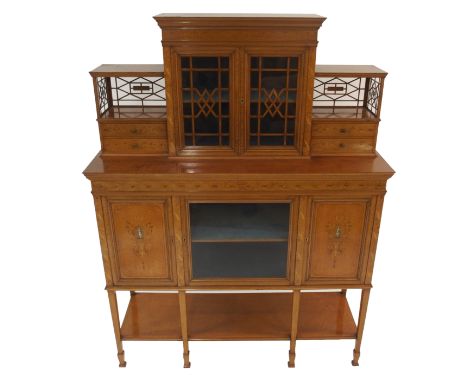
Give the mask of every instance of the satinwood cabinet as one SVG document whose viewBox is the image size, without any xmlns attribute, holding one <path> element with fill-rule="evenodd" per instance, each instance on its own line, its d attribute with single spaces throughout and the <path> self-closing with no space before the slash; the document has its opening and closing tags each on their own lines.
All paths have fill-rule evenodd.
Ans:
<svg viewBox="0 0 468 382">
<path fill-rule="evenodd" d="M 102 65 L 92 71 L 101 149 L 84 173 L 91 181 L 106 281 L 120 366 L 126 365 L 122 342 L 128 340 L 180 340 L 183 344 L 184 367 L 189 367 L 189 340 L 289 340 L 289 366 L 294 368 L 296 341 L 304 339 L 355 339 L 353 366 L 358 364 L 369 295 L 386 182 L 394 172 L 375 150 L 385 72 L 373 66 L 315 65 L 317 32 L 325 18 L 316 15 L 182 14 L 162 14 L 154 17 L 162 29 L 164 65 Z M 357 323 L 350 311 L 346 290 L 361 289 L 361 303 Z M 116 292 L 130 291 L 130 299 L 124 318 L 120 320 Z"/>
</svg>

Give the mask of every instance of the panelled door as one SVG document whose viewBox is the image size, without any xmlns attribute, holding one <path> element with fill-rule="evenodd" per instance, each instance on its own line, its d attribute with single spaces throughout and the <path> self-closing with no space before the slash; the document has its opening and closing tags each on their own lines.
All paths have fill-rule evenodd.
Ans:
<svg viewBox="0 0 468 382">
<path fill-rule="evenodd" d="M 134 283 L 160 285 L 174 285 L 176 280 L 173 247 L 171 242 L 172 232 L 170 199 L 132 200 L 126 200 L 110 199 L 108 203 L 108 228 L 111 232 L 109 236 L 112 240 L 112 265 L 114 280 L 117 284 Z"/>
<path fill-rule="evenodd" d="M 332 200 L 313 200 L 310 217 L 309 244 L 306 266 L 305 283 L 328 282 L 356 282 L 363 281 L 366 265 L 370 223 L 370 217 L 373 210 L 372 199 Z"/>
</svg>

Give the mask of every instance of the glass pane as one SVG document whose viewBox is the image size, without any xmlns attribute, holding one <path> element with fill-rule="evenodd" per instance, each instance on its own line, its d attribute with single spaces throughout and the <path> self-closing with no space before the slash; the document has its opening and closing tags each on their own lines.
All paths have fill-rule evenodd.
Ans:
<svg viewBox="0 0 468 382">
<path fill-rule="evenodd" d="M 226 146 L 230 145 L 229 133 L 229 57 L 207 56 L 185 56 L 181 58 L 183 92 L 182 99 L 185 121 L 184 119 L 185 142 L 190 142 L 190 146 Z"/>
<path fill-rule="evenodd" d="M 217 68 L 218 66 L 218 57 L 191 57 L 192 61 L 192 68 Z"/>
<path fill-rule="evenodd" d="M 243 242 L 239 243 L 192 243 L 192 275 L 194 279 L 209 278 L 222 278 L 220 277 L 233 278 L 245 277 L 252 278 L 260 278 L 275 277 L 282 278 L 286 277 L 287 258 L 288 242 L 282 242 L 258 243 L 254 242 Z"/>
<path fill-rule="evenodd" d="M 286 69 L 288 65 L 287 60 L 288 62 L 288 57 L 262 57 L 262 65 L 264 69 L 273 68 L 271 69 L 277 68 Z"/>
<path fill-rule="evenodd" d="M 250 136 L 250 146 L 264 145 L 271 146 L 290 146 L 294 144 L 296 106 L 298 57 L 259 57 L 251 57 L 250 90 L 250 108 L 249 112 L 250 120 L 250 134 L 257 134 L 257 137 Z"/>
<path fill-rule="evenodd" d="M 288 249 L 290 203 L 192 203 L 189 208 L 190 214 L 190 219 L 192 259 L 192 273 L 194 278 L 243 277 L 286 277 Z"/>
</svg>

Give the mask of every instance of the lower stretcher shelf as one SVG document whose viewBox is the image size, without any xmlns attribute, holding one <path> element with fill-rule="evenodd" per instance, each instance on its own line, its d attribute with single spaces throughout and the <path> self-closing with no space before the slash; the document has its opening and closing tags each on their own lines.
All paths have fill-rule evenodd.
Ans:
<svg viewBox="0 0 468 382">
<path fill-rule="evenodd" d="M 291 331 L 292 301 L 292 293 L 187 293 L 188 340 L 289 340 Z M 131 298 L 121 329 L 122 340 L 181 340 L 179 302 L 177 293 L 135 293 Z M 311 293 L 301 293 L 297 339 L 352 339 L 356 337 L 356 326 L 345 295 L 338 292 L 315 292 Z"/>
</svg>

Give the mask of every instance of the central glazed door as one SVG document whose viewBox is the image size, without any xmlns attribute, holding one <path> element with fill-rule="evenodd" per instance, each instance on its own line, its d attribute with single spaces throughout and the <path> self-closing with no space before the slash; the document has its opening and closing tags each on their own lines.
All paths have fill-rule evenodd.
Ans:
<svg viewBox="0 0 468 382">
<path fill-rule="evenodd" d="M 191 285 L 224 285 L 269 284 L 288 285 L 291 279 L 294 254 L 294 238 L 296 207 L 295 202 L 290 200 L 280 201 L 257 201 L 237 200 L 215 201 L 193 200 L 186 203 L 186 213 L 187 257 L 187 279 Z"/>
</svg>

